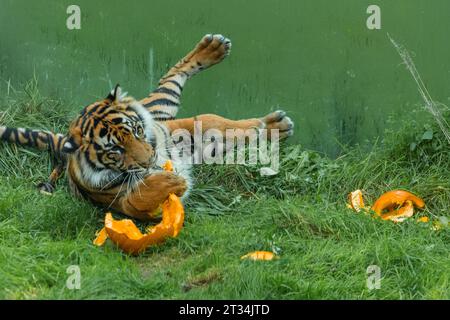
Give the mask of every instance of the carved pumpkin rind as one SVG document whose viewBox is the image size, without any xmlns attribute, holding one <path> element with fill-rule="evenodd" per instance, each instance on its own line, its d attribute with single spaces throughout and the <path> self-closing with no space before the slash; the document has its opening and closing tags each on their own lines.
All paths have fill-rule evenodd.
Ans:
<svg viewBox="0 0 450 320">
<path fill-rule="evenodd" d="M 401 190 L 394 190 L 385 193 L 376 201 L 372 207 L 372 209 L 376 214 L 381 216 L 385 210 L 390 212 L 398 208 L 403 207 L 406 201 L 410 201 L 414 206 L 422 209 L 425 205 L 424 201 L 413 194 L 407 191 Z"/>
</svg>

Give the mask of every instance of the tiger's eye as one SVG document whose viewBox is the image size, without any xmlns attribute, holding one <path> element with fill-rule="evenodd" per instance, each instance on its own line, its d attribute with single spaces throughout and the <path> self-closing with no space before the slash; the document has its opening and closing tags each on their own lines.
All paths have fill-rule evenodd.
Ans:
<svg viewBox="0 0 450 320">
<path fill-rule="evenodd" d="M 136 133 L 139 138 L 144 138 L 144 131 L 142 127 L 138 127 L 136 130 Z"/>
<path fill-rule="evenodd" d="M 119 146 L 115 146 L 111 148 L 111 151 L 114 153 L 121 153 L 123 152 L 123 148 Z"/>
</svg>

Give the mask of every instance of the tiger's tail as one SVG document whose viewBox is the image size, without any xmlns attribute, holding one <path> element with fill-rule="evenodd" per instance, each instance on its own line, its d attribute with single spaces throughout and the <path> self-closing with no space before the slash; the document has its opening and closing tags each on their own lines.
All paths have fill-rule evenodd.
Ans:
<svg viewBox="0 0 450 320">
<path fill-rule="evenodd" d="M 47 131 L 41 130 L 30 129 L 20 128 L 15 128 L 0 126 L 0 140 L 14 144 L 24 146 L 35 148 L 39 150 L 45 151 L 49 151 L 52 155 L 59 159 L 64 159 L 64 145 L 67 140 L 66 136 L 62 134 L 58 134 Z"/>
</svg>

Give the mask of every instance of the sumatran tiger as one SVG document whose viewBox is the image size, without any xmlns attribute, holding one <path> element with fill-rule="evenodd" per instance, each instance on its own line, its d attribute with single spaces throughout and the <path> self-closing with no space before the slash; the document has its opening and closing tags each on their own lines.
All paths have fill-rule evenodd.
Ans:
<svg viewBox="0 0 450 320">
<path fill-rule="evenodd" d="M 39 185 L 40 190 L 49 193 L 54 191 L 57 179 L 66 171 L 71 192 L 76 195 L 104 207 L 109 207 L 134 218 L 145 221 L 154 219 L 153 214 L 171 192 L 185 199 L 192 186 L 190 164 L 179 161 L 173 161 L 174 172 L 166 172 L 162 168 L 167 159 L 171 158 L 169 147 L 172 132 L 177 129 L 184 129 L 193 134 L 195 121 L 201 121 L 203 131 L 213 128 L 223 132 L 227 129 L 244 129 L 255 128 L 278 129 L 280 138 L 284 138 L 293 135 L 293 123 L 284 111 L 275 111 L 263 117 L 241 120 L 230 120 L 214 114 L 202 114 L 191 118 L 175 119 L 180 105 L 180 99 L 185 82 L 196 74 L 220 62 L 229 55 L 231 48 L 231 41 L 223 36 L 210 34 L 204 36 L 194 49 L 176 64 L 160 79 L 158 87 L 147 97 L 139 101 L 124 95 L 118 85 L 105 99 L 86 106 L 71 124 L 66 135 L 31 129 L 0 127 L 0 138 L 8 142 L 50 151 L 53 159 L 54 167 L 48 181 Z"/>
</svg>

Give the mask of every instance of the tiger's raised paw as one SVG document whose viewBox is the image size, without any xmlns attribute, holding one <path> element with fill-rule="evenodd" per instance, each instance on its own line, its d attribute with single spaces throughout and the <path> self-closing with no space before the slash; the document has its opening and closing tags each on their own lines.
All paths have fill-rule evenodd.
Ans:
<svg viewBox="0 0 450 320">
<path fill-rule="evenodd" d="M 280 110 L 271 113 L 262 118 L 261 121 L 265 124 L 265 128 L 269 130 L 274 129 L 279 129 L 279 135 L 280 139 L 284 139 L 294 134 L 294 122 L 287 116 L 285 111 Z M 270 133 L 269 136 L 270 138 Z"/>
<path fill-rule="evenodd" d="M 232 44 L 230 39 L 227 38 L 220 34 L 206 34 L 191 53 L 191 58 L 196 64 L 199 70 L 202 70 L 207 68 L 222 61 L 224 58 L 230 54 Z"/>
</svg>

